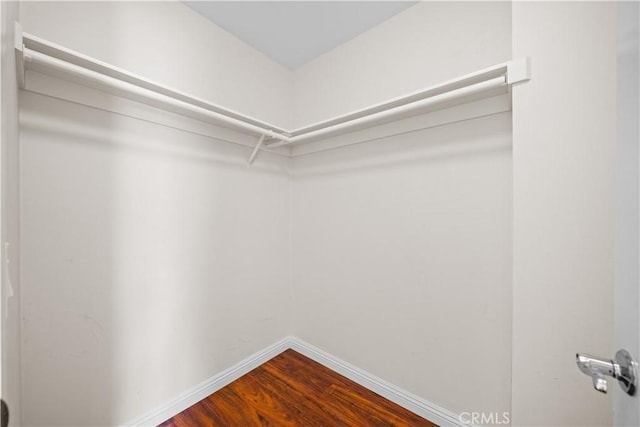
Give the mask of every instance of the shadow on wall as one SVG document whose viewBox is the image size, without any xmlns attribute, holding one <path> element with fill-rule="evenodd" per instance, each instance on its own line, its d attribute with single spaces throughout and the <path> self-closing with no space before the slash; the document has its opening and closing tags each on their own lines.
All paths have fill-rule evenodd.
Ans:
<svg viewBox="0 0 640 427">
<path fill-rule="evenodd" d="M 369 143 L 295 158 L 293 170 L 293 256 L 295 296 L 294 335 L 352 364 L 453 412 L 501 413 L 510 411 L 511 364 L 512 166 L 511 114 L 507 112 L 400 135 Z M 480 387 L 465 387 L 460 384 L 484 384 Z M 468 364 L 469 351 L 475 363 Z"/>
<path fill-rule="evenodd" d="M 113 328 L 117 312 L 127 308 L 117 303 L 116 262 L 114 250 L 118 233 L 113 219 L 117 190 L 114 184 L 114 158 L 108 155 L 109 146 L 96 144 L 95 140 L 82 138 L 74 134 L 74 125 L 86 126 L 92 123 L 81 116 L 72 120 L 73 108 L 58 101 L 23 92 L 21 96 L 21 200 L 23 316 L 23 384 L 24 424 L 29 425 L 84 425 L 113 424 L 114 420 L 110 411 L 116 402 L 118 370 L 122 369 L 116 362 L 120 351 L 118 339 L 126 338 L 129 332 Z M 102 131 L 114 127 L 109 117 L 103 117 L 100 124 Z M 39 126 L 33 115 L 50 118 L 49 126 Z"/>
<path fill-rule="evenodd" d="M 289 218 L 288 159 L 265 155 L 248 170 L 246 162 L 250 149 L 221 142 L 32 93 L 22 93 L 22 203 L 24 314 L 24 396 L 26 425 L 97 426 L 121 424 L 165 402 L 248 355 L 280 339 L 287 331 L 280 304 L 287 301 L 287 259 L 276 254 L 288 251 L 286 236 Z M 268 249 L 274 250 L 273 256 L 264 255 Z M 254 268 L 245 268 L 251 259 Z"/>
<path fill-rule="evenodd" d="M 366 141 L 364 146 L 355 145 L 337 148 L 329 152 L 301 156 L 296 159 L 295 178 L 315 177 L 345 173 L 365 172 L 370 169 L 381 171 L 402 167 L 435 164 L 459 161 L 464 158 L 476 158 L 483 155 L 491 155 L 497 152 L 511 151 L 511 141 L 503 138 L 490 138 L 491 135 L 504 133 L 505 124 L 503 120 L 493 120 L 492 117 L 505 116 L 504 112 L 463 121 L 464 125 L 460 123 L 451 123 L 403 133 L 394 136 L 386 137 L 371 142 Z"/>
</svg>

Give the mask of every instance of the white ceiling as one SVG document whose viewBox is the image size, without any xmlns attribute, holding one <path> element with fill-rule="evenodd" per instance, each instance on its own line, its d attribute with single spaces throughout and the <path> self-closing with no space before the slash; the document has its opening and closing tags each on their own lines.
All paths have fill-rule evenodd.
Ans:
<svg viewBox="0 0 640 427">
<path fill-rule="evenodd" d="M 294 69 L 360 34 L 411 6 L 417 1 L 184 1 L 187 5 L 213 22 L 286 67 Z"/>
</svg>

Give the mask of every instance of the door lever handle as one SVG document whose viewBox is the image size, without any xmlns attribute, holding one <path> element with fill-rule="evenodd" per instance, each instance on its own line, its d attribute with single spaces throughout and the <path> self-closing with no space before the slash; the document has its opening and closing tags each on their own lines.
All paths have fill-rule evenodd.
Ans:
<svg viewBox="0 0 640 427">
<path fill-rule="evenodd" d="M 608 385 L 605 376 L 599 373 L 592 373 L 592 378 L 594 389 L 598 391 L 606 394 L 608 390 Z"/>
<path fill-rule="evenodd" d="M 579 369 L 587 375 L 591 376 L 595 390 L 606 394 L 608 390 L 606 375 L 617 379 L 620 386 L 627 394 L 631 395 L 635 394 L 637 378 L 637 365 L 626 350 L 622 349 L 617 352 L 614 360 L 578 353 L 576 355 L 576 362 Z"/>
</svg>

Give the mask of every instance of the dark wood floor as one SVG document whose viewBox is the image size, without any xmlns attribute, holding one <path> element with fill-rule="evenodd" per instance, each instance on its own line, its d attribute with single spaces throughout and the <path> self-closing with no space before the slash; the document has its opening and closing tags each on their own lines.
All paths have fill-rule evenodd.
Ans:
<svg viewBox="0 0 640 427">
<path fill-rule="evenodd" d="M 434 427 L 434 424 L 404 409 L 348 379 L 292 350 L 287 350 L 239 379 L 163 423 L 161 427 L 228 426 L 340 426 L 425 426 Z"/>
</svg>

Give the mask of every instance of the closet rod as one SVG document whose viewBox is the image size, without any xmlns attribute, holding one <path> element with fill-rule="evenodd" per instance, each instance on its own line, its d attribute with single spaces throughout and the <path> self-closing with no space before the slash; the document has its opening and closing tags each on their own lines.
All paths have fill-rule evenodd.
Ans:
<svg viewBox="0 0 640 427">
<path fill-rule="evenodd" d="M 41 68 L 52 70 L 64 76 L 72 76 L 86 83 L 96 83 L 101 87 L 105 87 L 121 95 L 155 106 L 161 105 L 169 106 L 193 113 L 246 131 L 270 138 L 288 142 L 290 138 L 275 132 L 258 126 L 169 96 L 86 68 L 44 54 L 25 47 L 23 53 L 24 60 L 28 68 L 37 70 Z"/>
<path fill-rule="evenodd" d="M 346 131 L 354 130 L 358 128 L 363 128 L 369 125 L 378 124 L 393 120 L 401 116 L 409 116 L 412 112 L 416 112 L 463 98 L 469 98 L 474 95 L 501 88 L 507 88 L 506 75 L 502 75 L 485 81 L 446 92 L 406 104 L 326 127 L 293 136 L 289 140 L 276 142 L 266 145 L 267 148 L 275 148 L 295 143 L 308 141 L 309 139 L 319 138 Z"/>
<path fill-rule="evenodd" d="M 512 84 L 530 79 L 530 58 L 524 58 L 499 64 L 396 98 L 336 117 L 290 131 L 281 128 L 173 89 L 29 34 L 22 33 L 20 26 L 16 23 L 16 48 L 19 85 L 24 88 L 24 72 L 26 68 L 74 81 L 130 99 L 170 111 L 206 119 L 259 137 L 249 160 L 250 164 L 261 149 L 272 149 L 348 132 L 454 105 L 477 99 L 481 96 L 493 96 L 503 89 L 505 93 Z"/>
</svg>

